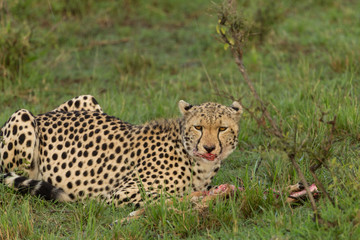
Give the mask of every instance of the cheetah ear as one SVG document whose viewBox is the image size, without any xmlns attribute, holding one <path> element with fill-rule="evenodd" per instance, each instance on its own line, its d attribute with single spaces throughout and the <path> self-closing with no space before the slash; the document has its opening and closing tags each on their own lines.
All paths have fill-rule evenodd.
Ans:
<svg viewBox="0 0 360 240">
<path fill-rule="evenodd" d="M 188 114 L 189 110 L 194 106 L 182 100 L 180 100 L 178 104 L 179 109 L 182 115 L 184 115 Z"/>
<path fill-rule="evenodd" d="M 230 107 L 231 108 L 234 110 L 237 117 L 240 118 L 241 114 L 243 113 L 243 109 L 240 103 L 236 101 L 234 101 Z"/>
</svg>

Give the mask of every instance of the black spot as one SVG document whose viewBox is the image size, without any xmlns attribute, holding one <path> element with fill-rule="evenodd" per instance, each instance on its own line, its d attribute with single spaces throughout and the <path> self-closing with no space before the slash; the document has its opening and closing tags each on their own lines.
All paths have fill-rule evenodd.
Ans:
<svg viewBox="0 0 360 240">
<path fill-rule="evenodd" d="M 59 184 L 62 180 L 61 176 L 57 176 L 56 179 L 56 180 Z"/>
<path fill-rule="evenodd" d="M 17 131 L 17 125 L 14 125 L 13 128 L 13 132 L 12 130 L 13 135 L 16 135 Z"/>
<path fill-rule="evenodd" d="M 28 114 L 24 113 L 21 118 L 23 122 L 24 121 L 25 122 L 30 120 L 30 118 Z"/>
<path fill-rule="evenodd" d="M 102 150 L 105 151 L 107 148 L 107 146 L 105 142 L 102 146 Z"/>
<path fill-rule="evenodd" d="M 91 99 L 94 104 L 97 105 L 98 103 L 94 97 L 91 98 L 93 99 Z"/>
<path fill-rule="evenodd" d="M 137 156 L 140 156 L 141 154 L 141 149 L 138 149 L 137 152 Z"/>
<path fill-rule="evenodd" d="M 98 153 L 96 150 L 92 152 L 92 156 L 94 156 L 95 157 Z"/>
<path fill-rule="evenodd" d="M 115 149 L 115 151 L 118 155 L 119 154 L 121 150 L 119 146 Z"/>
<path fill-rule="evenodd" d="M 23 144 L 25 140 L 25 134 L 21 134 L 19 137 L 19 144 Z"/>
<path fill-rule="evenodd" d="M 75 107 L 78 108 L 80 107 L 80 101 L 78 100 L 76 101 L 75 102 Z"/>
</svg>

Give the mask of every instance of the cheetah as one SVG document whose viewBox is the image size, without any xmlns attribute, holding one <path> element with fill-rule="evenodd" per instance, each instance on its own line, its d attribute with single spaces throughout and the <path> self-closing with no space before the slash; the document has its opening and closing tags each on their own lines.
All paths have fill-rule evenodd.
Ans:
<svg viewBox="0 0 360 240">
<path fill-rule="evenodd" d="M 50 112 L 35 116 L 27 110 L 23 109 L 16 111 L 3 126 L 0 133 L 0 171 L 2 175 L 0 182 L 20 192 L 40 196 L 45 199 L 66 202 L 79 201 L 89 198 L 99 198 L 110 204 L 120 206 L 129 204 L 139 206 L 143 204 L 145 197 L 157 198 L 163 192 L 178 196 L 195 191 L 204 191 L 210 188 L 211 181 L 220 168 L 222 161 L 234 151 L 238 142 L 239 122 L 242 111 L 241 105 L 235 101 L 228 107 L 217 103 L 209 102 L 198 105 L 192 105 L 182 100 L 177 103 L 182 117 L 175 119 L 164 119 L 151 121 L 141 125 L 134 125 L 104 113 L 95 98 L 90 95 L 84 95 L 69 100 Z M 25 173 L 19 176 L 14 170 L 21 170 Z"/>
</svg>

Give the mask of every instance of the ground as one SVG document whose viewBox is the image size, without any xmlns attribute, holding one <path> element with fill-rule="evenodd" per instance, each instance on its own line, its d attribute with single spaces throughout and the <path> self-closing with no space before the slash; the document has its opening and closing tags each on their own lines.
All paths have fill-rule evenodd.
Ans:
<svg viewBox="0 0 360 240">
<path fill-rule="evenodd" d="M 91 201 L 86 204 L 54 204 L 27 196 L 20 196 L 0 186 L 0 238 L 17 239 L 70 239 L 125 238 L 141 239 L 156 238 L 265 238 L 358 239 L 360 234 L 358 200 L 360 118 L 359 113 L 359 72 L 360 34 L 358 14 L 359 1 L 340 1 L 334 0 L 290 2 L 278 1 L 273 6 L 262 0 L 238 2 L 238 8 L 244 12 L 244 17 L 256 20 L 260 29 L 267 29 L 261 40 L 254 34 L 244 50 L 245 65 L 261 97 L 269 103 L 271 114 L 282 120 L 282 128 L 291 140 L 297 130 L 299 144 L 306 140 L 307 151 L 298 154 L 296 158 L 308 180 L 313 181 L 308 168 L 322 153 L 328 137 L 329 126 L 318 121 L 324 113 L 323 119 L 328 122 L 337 116 L 334 143 L 328 156 L 327 168 L 321 168 L 317 173 L 334 199 L 335 207 L 325 198 L 319 199 L 318 206 L 323 218 L 336 223 L 332 228 L 312 222 L 312 210 L 308 204 L 292 210 L 280 200 L 259 198 L 267 188 L 281 188 L 299 180 L 297 175 L 276 139 L 266 134 L 245 110 L 241 122 L 238 148 L 224 164 L 214 180 L 214 184 L 237 183 L 239 177 L 245 183 L 247 202 L 234 199 L 216 204 L 203 213 L 198 213 L 185 203 L 176 211 L 160 207 L 149 208 L 147 217 L 125 226 L 107 227 L 114 221 L 127 215 L 132 209 L 124 208 L 118 209 Z M 241 99 L 248 108 L 256 110 L 249 89 L 243 81 L 229 52 L 216 39 L 217 16 L 212 3 L 204 0 L 184 1 L 144 0 L 130 1 L 63 1 L 9 1 L 1 7 L 0 28 L 0 82 L 1 124 L 17 109 L 25 108 L 36 114 L 43 113 L 74 96 L 85 94 L 94 95 L 102 105 L 104 111 L 132 123 L 141 123 L 151 119 L 175 117 L 178 113 L 176 105 L 180 98 L 192 103 L 213 102 L 228 103 L 226 91 Z"/>
</svg>

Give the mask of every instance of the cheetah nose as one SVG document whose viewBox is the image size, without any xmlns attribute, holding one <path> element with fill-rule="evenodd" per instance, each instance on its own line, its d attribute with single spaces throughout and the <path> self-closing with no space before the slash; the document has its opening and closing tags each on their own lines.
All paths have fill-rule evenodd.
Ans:
<svg viewBox="0 0 360 240">
<path fill-rule="evenodd" d="M 205 145 L 203 146 L 205 150 L 209 153 L 211 153 L 215 148 L 215 146 L 214 145 L 210 146 Z"/>
</svg>

